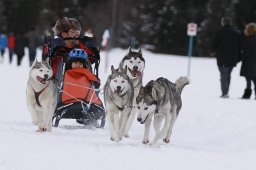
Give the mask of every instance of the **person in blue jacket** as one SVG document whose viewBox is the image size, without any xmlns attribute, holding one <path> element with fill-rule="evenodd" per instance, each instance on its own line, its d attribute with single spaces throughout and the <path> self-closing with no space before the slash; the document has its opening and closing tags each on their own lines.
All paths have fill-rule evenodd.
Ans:
<svg viewBox="0 0 256 170">
<path fill-rule="evenodd" d="M 4 59 L 5 48 L 6 49 L 8 45 L 8 40 L 6 35 L 5 34 L 1 34 L 0 37 L 0 54 L 1 52 L 0 61 L 2 63 Z"/>
</svg>

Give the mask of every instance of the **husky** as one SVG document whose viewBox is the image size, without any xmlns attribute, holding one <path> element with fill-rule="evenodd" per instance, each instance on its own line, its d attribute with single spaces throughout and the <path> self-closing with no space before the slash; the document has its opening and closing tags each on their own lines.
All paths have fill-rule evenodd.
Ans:
<svg viewBox="0 0 256 170">
<path fill-rule="evenodd" d="M 132 108 L 132 104 L 133 96 L 134 92 L 132 84 L 128 77 L 126 73 L 127 69 L 120 71 L 116 70 L 113 66 L 111 66 L 111 70 L 112 72 L 109 76 L 104 86 L 104 100 L 106 111 L 106 117 L 108 121 L 111 134 L 111 140 L 116 141 L 120 141 L 124 135 L 124 131 L 127 123 L 128 117 L 130 113 Z"/>
<path fill-rule="evenodd" d="M 121 70 L 127 67 L 127 74 L 132 83 L 134 91 L 133 106 L 136 104 L 136 96 L 138 95 L 140 87 L 142 86 L 142 82 L 143 74 L 145 66 L 145 60 L 142 55 L 141 49 L 138 50 L 138 52 L 132 51 L 130 47 L 129 46 L 128 52 L 125 56 L 121 61 L 119 65 L 119 70 Z M 133 108 L 129 117 L 126 128 L 125 129 L 125 137 L 129 137 L 128 132 L 136 115 L 137 112 L 136 108 Z"/>
<path fill-rule="evenodd" d="M 37 125 L 38 126 L 38 130 L 36 131 L 43 132 L 48 131 L 48 132 L 52 131 L 52 117 L 57 104 L 57 88 L 52 77 L 53 72 L 51 68 L 46 61 L 38 62 L 36 59 L 35 61 L 31 67 L 29 74 L 29 78 L 27 84 L 26 94 L 27 104 L 28 109 L 31 115 L 32 120 L 33 124 Z"/>
<path fill-rule="evenodd" d="M 143 142 L 145 144 L 149 143 L 149 135 L 152 117 L 154 117 L 153 125 L 156 133 L 154 138 L 151 144 L 156 144 L 159 139 L 163 139 L 164 143 L 169 143 L 171 134 L 172 133 L 172 129 L 180 110 L 182 106 L 181 93 L 185 85 L 189 84 L 189 79 L 186 77 L 181 77 L 176 80 L 175 84 L 165 78 L 161 77 L 156 80 L 152 80 L 147 83 L 145 87 L 141 87 L 138 95 L 136 98 L 136 105 L 138 109 L 137 121 L 145 125 L 144 135 Z M 160 129 L 163 118 L 165 122 L 161 130 Z"/>
</svg>

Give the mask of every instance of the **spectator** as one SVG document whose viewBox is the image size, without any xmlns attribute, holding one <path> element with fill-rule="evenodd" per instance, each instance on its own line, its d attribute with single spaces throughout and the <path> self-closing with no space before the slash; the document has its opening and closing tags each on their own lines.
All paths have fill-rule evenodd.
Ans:
<svg viewBox="0 0 256 170">
<path fill-rule="evenodd" d="M 7 38 L 5 34 L 1 34 L 0 37 L 0 51 L 1 55 L 0 59 L 0 63 L 3 63 L 4 58 L 5 48 L 7 47 L 8 43 L 8 42 Z"/>
<path fill-rule="evenodd" d="M 17 56 L 17 65 L 20 66 L 21 62 L 22 59 L 25 53 L 24 49 L 25 47 L 25 39 L 23 35 L 24 34 L 19 33 L 16 37 L 15 46 L 14 50 Z"/>
<path fill-rule="evenodd" d="M 252 80 L 254 84 L 255 94 L 256 96 L 256 23 L 249 23 L 246 27 L 244 31 L 246 38 L 243 48 L 242 59 L 242 64 L 241 68 L 240 75 L 245 77 L 246 81 L 246 88 L 242 97 L 242 99 L 249 99 L 251 96 L 252 91 L 251 86 L 251 84 Z"/>
<path fill-rule="evenodd" d="M 14 51 L 15 45 L 15 38 L 14 33 L 10 33 L 10 35 L 8 37 L 8 43 L 9 57 L 9 62 L 12 63 Z"/>
<path fill-rule="evenodd" d="M 221 19 L 221 23 L 222 27 L 216 34 L 213 40 L 211 52 L 211 55 L 216 57 L 217 61 L 217 65 L 220 73 L 220 77 L 221 89 L 222 93 L 220 97 L 224 98 L 228 98 L 229 96 L 229 90 L 232 70 L 236 65 L 239 60 L 241 48 L 241 35 L 238 31 L 233 28 L 232 27 L 232 23 L 230 18 L 229 17 L 225 17 Z"/>
<path fill-rule="evenodd" d="M 30 31 L 26 34 L 26 38 L 28 42 L 27 41 L 28 45 L 29 55 L 29 60 L 30 66 L 32 65 L 35 59 L 36 55 L 36 49 L 38 45 L 39 47 L 40 40 L 39 36 L 36 31 L 34 27 L 32 27 Z"/>
<path fill-rule="evenodd" d="M 101 45 L 105 51 L 108 51 L 110 46 L 109 47 L 110 41 L 109 43 L 110 39 L 110 33 L 108 29 L 106 29 L 103 34 L 102 36 L 102 40 Z"/>
</svg>

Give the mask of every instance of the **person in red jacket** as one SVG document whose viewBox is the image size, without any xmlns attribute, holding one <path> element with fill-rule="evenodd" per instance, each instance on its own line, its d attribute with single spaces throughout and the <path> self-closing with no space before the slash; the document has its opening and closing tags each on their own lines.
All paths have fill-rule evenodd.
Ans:
<svg viewBox="0 0 256 170">
<path fill-rule="evenodd" d="M 8 43 L 9 57 L 9 62 L 12 63 L 13 56 L 14 52 L 15 44 L 15 37 L 13 33 L 9 33 L 11 34 L 8 36 Z"/>
</svg>

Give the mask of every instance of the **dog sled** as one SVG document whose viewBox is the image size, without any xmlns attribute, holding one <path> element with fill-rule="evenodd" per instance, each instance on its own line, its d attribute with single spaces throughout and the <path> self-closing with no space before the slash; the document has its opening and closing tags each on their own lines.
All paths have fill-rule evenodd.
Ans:
<svg viewBox="0 0 256 170">
<path fill-rule="evenodd" d="M 53 74 L 55 77 L 58 90 L 58 97 L 57 106 L 54 113 L 53 118 L 53 126 L 57 128 L 61 119 L 76 119 L 77 123 L 82 124 L 90 128 L 93 127 L 99 128 L 103 128 L 105 124 L 105 110 L 102 102 L 99 96 L 99 90 L 93 82 L 94 81 L 90 81 L 90 77 L 88 77 L 88 73 L 95 75 L 98 79 L 98 71 L 100 58 L 99 51 L 96 45 L 97 45 L 94 39 L 87 37 L 80 38 L 53 38 L 49 41 L 44 44 L 43 51 L 43 59 L 47 59 L 53 70 Z M 88 57 L 83 61 L 87 69 L 70 69 L 70 61 L 71 57 L 81 57 L 79 53 L 84 50 Z M 64 39 L 72 40 L 77 42 L 76 48 L 69 48 L 65 47 Z"/>
</svg>

